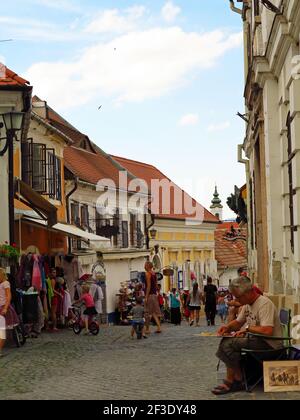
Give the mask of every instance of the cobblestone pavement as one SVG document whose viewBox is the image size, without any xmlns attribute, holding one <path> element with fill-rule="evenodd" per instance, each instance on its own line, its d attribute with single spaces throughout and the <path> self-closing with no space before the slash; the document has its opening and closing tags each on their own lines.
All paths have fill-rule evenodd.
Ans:
<svg viewBox="0 0 300 420">
<path fill-rule="evenodd" d="M 265 394 L 261 391 L 250 394 L 246 393 L 238 393 L 216 398 L 210 391 L 221 379 L 220 374 L 216 372 L 217 361 L 215 354 L 219 339 L 212 337 L 200 337 L 199 332 L 208 331 L 208 327 L 190 327 L 185 324 L 179 327 L 164 324 L 162 334 L 153 334 L 146 340 L 130 340 L 130 327 L 103 327 L 97 337 L 83 336 L 75 336 L 72 331 L 61 331 L 56 334 L 44 333 L 39 339 L 29 340 L 23 348 L 17 349 L 8 347 L 0 361 L 0 375 L 1 379 L 0 400 L 55 399 L 132 400 L 191 400 L 240 399 L 244 400 L 267 399 L 300 399 L 300 393 L 280 393 Z"/>
</svg>

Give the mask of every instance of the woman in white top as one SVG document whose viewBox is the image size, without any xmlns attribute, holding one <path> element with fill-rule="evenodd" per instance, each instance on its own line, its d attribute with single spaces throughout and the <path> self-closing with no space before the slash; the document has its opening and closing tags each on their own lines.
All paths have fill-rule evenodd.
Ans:
<svg viewBox="0 0 300 420">
<path fill-rule="evenodd" d="M 191 327 L 194 323 L 195 318 L 196 320 L 196 326 L 199 326 L 199 324 L 201 305 L 202 295 L 199 289 L 199 285 L 195 282 L 193 285 L 193 288 L 190 293 L 189 298 L 188 306 L 190 311 L 190 325 Z"/>
</svg>

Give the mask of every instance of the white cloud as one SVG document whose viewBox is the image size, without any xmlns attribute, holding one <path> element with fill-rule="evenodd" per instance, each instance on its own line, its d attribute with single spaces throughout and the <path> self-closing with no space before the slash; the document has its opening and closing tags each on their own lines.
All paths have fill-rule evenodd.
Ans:
<svg viewBox="0 0 300 420">
<path fill-rule="evenodd" d="M 67 31 L 65 27 L 57 25 L 47 21 L 13 17 L 9 16 L 0 16 L 0 22 L 1 26 L 7 33 L 11 34 L 15 40 L 21 39 L 23 41 L 34 41 L 38 42 L 43 41 L 54 41 L 61 42 L 78 40 L 82 40 L 83 36 L 80 32 L 76 31 L 76 27 L 68 29 Z"/>
<path fill-rule="evenodd" d="M 172 1 L 168 1 L 164 6 L 161 11 L 163 19 L 167 22 L 169 23 L 173 22 L 176 18 L 181 12 L 181 9 L 177 6 L 172 3 Z"/>
<path fill-rule="evenodd" d="M 242 40 L 242 33 L 237 33 L 229 35 L 220 30 L 202 34 L 185 32 L 179 27 L 155 28 L 149 30 L 132 32 L 118 37 L 108 42 L 99 43 L 93 47 L 87 48 L 80 57 L 68 62 L 42 62 L 34 64 L 28 69 L 26 76 L 38 91 L 40 95 L 48 99 L 49 103 L 61 109 L 79 106 L 88 102 L 98 96 L 109 97 L 118 104 L 126 102 L 139 102 L 148 99 L 162 96 L 188 83 L 192 76 L 198 75 L 199 71 L 210 68 L 229 50 L 241 46 Z"/>
<path fill-rule="evenodd" d="M 211 124 L 207 129 L 208 132 L 214 132 L 223 131 L 230 127 L 230 123 L 231 122 L 227 121 L 225 122 L 224 122 L 216 124 Z"/>
<path fill-rule="evenodd" d="M 74 1 L 68 0 L 31 0 L 32 3 L 42 6 L 61 10 L 69 12 L 78 12 L 80 11 L 80 7 Z"/>
<path fill-rule="evenodd" d="M 134 6 L 134 7 L 127 9 L 123 15 L 118 9 L 114 9 L 104 10 L 103 12 L 99 13 L 97 17 L 90 22 L 85 31 L 91 33 L 123 33 L 131 31 L 135 29 L 137 24 L 137 21 L 142 18 L 146 11 L 146 8 L 143 6 Z"/>
<path fill-rule="evenodd" d="M 179 125 L 182 126 L 193 126 L 198 124 L 199 122 L 199 118 L 198 114 L 185 114 L 179 121 Z"/>
</svg>

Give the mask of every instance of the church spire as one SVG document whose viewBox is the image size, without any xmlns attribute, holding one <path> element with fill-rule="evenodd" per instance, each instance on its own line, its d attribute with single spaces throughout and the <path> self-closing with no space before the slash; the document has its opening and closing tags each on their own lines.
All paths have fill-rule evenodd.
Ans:
<svg viewBox="0 0 300 420">
<path fill-rule="evenodd" d="M 221 220 L 222 220 L 222 210 L 223 208 L 221 200 L 217 189 L 217 185 L 216 184 L 215 189 L 214 196 L 211 203 L 213 204 L 210 207 L 212 215 L 213 214 Z"/>
</svg>

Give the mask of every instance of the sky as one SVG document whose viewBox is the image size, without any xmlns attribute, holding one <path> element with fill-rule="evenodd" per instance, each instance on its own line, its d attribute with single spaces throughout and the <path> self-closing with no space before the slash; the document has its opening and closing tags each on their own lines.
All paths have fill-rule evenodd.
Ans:
<svg viewBox="0 0 300 420">
<path fill-rule="evenodd" d="M 209 209 L 216 184 L 224 207 L 224 218 L 235 217 L 226 204 L 227 197 L 234 192 L 234 185 L 241 187 L 245 182 L 245 170 L 243 165 L 237 162 L 237 145 L 243 142 L 245 127 L 237 112 L 244 113 L 243 89 L 244 85 L 242 23 L 240 16 L 230 10 L 228 0 L 56 0 L 14 0 L 14 8 L 7 2 L 1 5 L 0 26 L 0 40 L 12 39 L 12 42 L 0 42 L 0 60 L 15 72 L 29 80 L 36 94 L 108 153 L 152 164 Z"/>
</svg>

